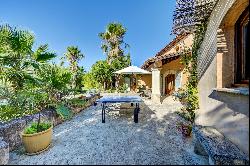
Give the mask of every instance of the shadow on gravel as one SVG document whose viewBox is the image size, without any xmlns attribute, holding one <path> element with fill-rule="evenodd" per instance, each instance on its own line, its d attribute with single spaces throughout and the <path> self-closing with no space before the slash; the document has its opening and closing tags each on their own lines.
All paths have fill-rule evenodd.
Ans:
<svg viewBox="0 0 250 166">
<path fill-rule="evenodd" d="M 126 106 L 122 105 L 117 105 L 112 108 L 106 114 L 106 123 L 101 123 L 101 106 L 99 105 L 90 108 L 72 119 L 56 127 L 53 136 L 53 146 L 47 151 L 38 156 L 27 157 L 19 153 L 10 157 L 14 160 L 10 164 L 23 164 L 27 162 L 30 164 L 36 164 L 40 162 L 44 164 L 61 164 L 65 162 L 69 164 L 144 164 L 150 164 L 154 165 L 163 164 L 206 164 L 203 159 L 193 153 L 192 148 L 192 138 L 183 138 L 176 125 L 183 120 L 168 108 L 162 107 L 158 109 L 162 110 L 153 110 L 145 103 L 140 104 L 139 123 L 134 123 L 133 113 L 134 109 L 131 105 L 127 105 L 128 109 L 122 109 Z"/>
</svg>

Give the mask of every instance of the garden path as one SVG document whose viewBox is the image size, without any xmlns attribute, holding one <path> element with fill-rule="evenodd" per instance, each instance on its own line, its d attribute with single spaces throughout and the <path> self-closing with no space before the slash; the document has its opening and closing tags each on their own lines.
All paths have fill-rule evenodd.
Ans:
<svg viewBox="0 0 250 166">
<path fill-rule="evenodd" d="M 149 100 L 145 100 L 139 115 L 139 123 L 133 123 L 133 113 L 121 114 L 115 114 L 115 112 L 110 112 L 106 117 L 106 123 L 101 123 L 101 108 L 99 104 L 88 108 L 71 119 L 53 128 L 53 138 L 52 145 L 47 151 L 35 156 L 28 156 L 23 153 L 23 147 L 10 153 L 10 157 L 9 164 L 21 164 L 25 165 L 30 164 L 86 164 L 149 164 L 155 165 L 160 164 L 208 164 L 207 159 L 194 153 L 193 148 L 192 138 L 184 138 L 178 130 L 176 126 L 182 119 L 175 113 L 182 105 L 171 97 L 167 97 L 162 104 L 158 104 L 154 103 Z"/>
</svg>

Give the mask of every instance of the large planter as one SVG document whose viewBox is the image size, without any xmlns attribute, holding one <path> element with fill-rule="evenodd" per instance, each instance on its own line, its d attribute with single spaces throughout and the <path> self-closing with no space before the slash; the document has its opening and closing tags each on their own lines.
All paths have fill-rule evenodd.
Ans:
<svg viewBox="0 0 250 166">
<path fill-rule="evenodd" d="M 50 128 L 44 131 L 38 133 L 32 134 L 26 134 L 22 133 L 22 139 L 25 149 L 27 153 L 27 154 L 32 155 L 38 154 L 46 150 L 47 150 L 51 143 L 53 130 L 52 129 L 53 127 L 51 126 Z"/>
</svg>

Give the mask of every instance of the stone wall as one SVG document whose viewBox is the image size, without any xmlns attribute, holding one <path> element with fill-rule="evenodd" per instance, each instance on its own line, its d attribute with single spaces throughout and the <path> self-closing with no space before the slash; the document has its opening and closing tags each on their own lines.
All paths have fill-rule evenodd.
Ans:
<svg viewBox="0 0 250 166">
<path fill-rule="evenodd" d="M 0 165 L 6 165 L 8 163 L 9 157 L 9 146 L 7 142 L 6 144 L 6 142 L 1 139 L 3 138 L 0 138 Z"/>
<path fill-rule="evenodd" d="M 9 122 L 0 124 L 0 138 L 2 138 L 2 140 L 0 140 L 0 152 L 1 156 L 0 157 L 0 161 L 5 160 L 3 159 L 7 157 L 3 155 L 2 156 L 2 151 L 6 152 L 6 146 L 1 147 L 2 144 L 7 144 L 8 146 L 8 152 L 9 150 L 11 151 L 19 147 L 22 143 L 21 136 L 20 134 L 24 129 L 30 123 L 38 120 L 38 114 L 34 114 L 34 115 L 25 116 L 21 118 L 15 119 Z M 41 114 L 41 121 L 52 121 L 54 126 L 55 126 L 63 122 L 63 119 L 59 117 L 56 113 L 54 109 L 47 109 L 42 111 L 41 110 L 40 116 Z M 86 97 L 87 101 L 86 105 L 82 108 L 75 112 L 73 113 L 77 113 L 94 104 L 94 102 L 101 96 L 98 94 L 94 95 L 91 95 Z"/>
<path fill-rule="evenodd" d="M 200 54 L 198 60 L 198 69 L 199 81 L 198 85 L 199 95 L 199 102 L 200 108 L 196 113 L 196 118 L 195 123 L 199 125 L 208 126 L 213 126 L 232 142 L 238 146 L 243 151 L 247 154 L 249 154 L 249 102 L 249 94 L 241 94 L 233 93 L 233 90 L 224 93 L 219 89 L 225 89 L 232 84 L 233 80 L 234 50 L 234 34 L 233 30 L 234 24 L 240 15 L 248 5 L 248 0 L 219 0 L 212 13 L 209 19 L 208 26 L 203 43 L 200 50 Z"/>
</svg>

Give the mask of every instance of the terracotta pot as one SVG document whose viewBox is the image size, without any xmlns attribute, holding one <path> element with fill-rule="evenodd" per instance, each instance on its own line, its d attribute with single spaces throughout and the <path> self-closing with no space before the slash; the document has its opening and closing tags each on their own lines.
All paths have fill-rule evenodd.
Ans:
<svg viewBox="0 0 250 166">
<path fill-rule="evenodd" d="M 192 128 L 190 128 L 190 127 L 186 125 L 182 125 L 181 130 L 182 128 L 182 134 L 187 137 L 191 136 Z"/>
<path fill-rule="evenodd" d="M 22 131 L 22 139 L 25 149 L 27 153 L 27 154 L 31 155 L 38 154 L 44 151 L 49 147 L 51 143 L 53 130 L 52 129 L 53 127 L 51 126 L 50 128 L 44 131 L 38 133 L 32 134 L 24 134 Z"/>
</svg>

